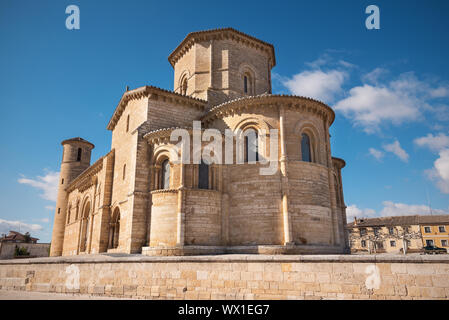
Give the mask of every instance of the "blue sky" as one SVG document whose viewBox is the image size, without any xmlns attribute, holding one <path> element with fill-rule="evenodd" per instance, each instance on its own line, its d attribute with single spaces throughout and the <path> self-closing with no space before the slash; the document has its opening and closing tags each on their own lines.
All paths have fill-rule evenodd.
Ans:
<svg viewBox="0 0 449 320">
<path fill-rule="evenodd" d="M 449 213 L 449 58 L 449 2 L 444 0 L 416 1 L 347 0 L 283 1 L 229 1 L 215 3 L 211 1 L 86 1 L 34 1 L 4 0 L 0 2 L 0 133 L 3 137 L 1 148 L 2 162 L 0 169 L 0 234 L 13 229 L 30 232 L 44 241 L 50 241 L 55 202 L 55 191 L 62 149 L 60 143 L 63 139 L 80 136 L 94 143 L 92 162 L 109 151 L 111 135 L 106 126 L 126 86 L 134 88 L 148 84 L 173 90 L 173 73 L 167 57 L 189 32 L 213 28 L 232 27 L 275 45 L 277 65 L 273 70 L 273 93 L 291 93 L 321 99 L 336 110 L 336 120 L 331 129 L 333 155 L 345 159 L 348 165 L 343 171 L 344 194 L 349 217 L 406 214 L 429 214 L 429 202 L 434 213 Z M 365 7 L 375 3 L 380 9 L 380 30 L 367 30 L 365 26 Z M 81 16 L 80 30 L 67 30 L 65 8 L 72 4 L 79 5 Z"/>
</svg>

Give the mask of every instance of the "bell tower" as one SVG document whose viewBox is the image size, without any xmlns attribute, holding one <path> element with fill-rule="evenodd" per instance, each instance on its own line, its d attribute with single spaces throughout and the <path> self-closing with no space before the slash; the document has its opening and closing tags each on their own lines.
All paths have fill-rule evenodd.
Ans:
<svg viewBox="0 0 449 320">
<path fill-rule="evenodd" d="M 63 147 L 63 156 L 61 165 L 57 199 L 55 213 L 53 230 L 50 253 L 50 256 L 58 256 L 62 255 L 66 221 L 67 197 L 66 187 L 85 170 L 90 166 L 91 156 L 91 151 L 94 147 L 93 144 L 79 137 L 65 140 L 61 143 Z"/>
<path fill-rule="evenodd" d="M 174 92 L 210 101 L 208 105 L 213 106 L 234 99 L 246 96 L 253 96 L 271 92 L 271 70 L 275 65 L 275 55 L 273 45 L 260 40 L 231 28 L 191 32 L 169 56 L 169 61 L 174 68 Z"/>
</svg>

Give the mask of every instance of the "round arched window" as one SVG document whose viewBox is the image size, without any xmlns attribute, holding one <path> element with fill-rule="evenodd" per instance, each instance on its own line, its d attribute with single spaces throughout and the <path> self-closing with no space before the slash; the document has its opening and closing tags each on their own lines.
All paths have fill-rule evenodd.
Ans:
<svg viewBox="0 0 449 320">
<path fill-rule="evenodd" d="M 305 133 L 302 134 L 301 143 L 302 161 L 311 162 L 312 162 L 311 145 L 310 141 L 310 137 Z"/>
<path fill-rule="evenodd" d="M 170 164 L 168 159 L 167 159 L 163 161 L 162 166 L 162 175 L 161 179 L 162 185 L 161 184 L 162 189 L 169 189 L 170 187 Z"/>
</svg>

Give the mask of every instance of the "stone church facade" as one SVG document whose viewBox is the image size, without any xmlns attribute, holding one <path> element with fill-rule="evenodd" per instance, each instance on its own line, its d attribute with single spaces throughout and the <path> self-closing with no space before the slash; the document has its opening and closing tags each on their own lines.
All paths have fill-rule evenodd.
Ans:
<svg viewBox="0 0 449 320">
<path fill-rule="evenodd" d="M 170 91 L 150 86 L 129 90 L 124 93 L 107 126 L 112 132 L 111 151 L 90 166 L 92 143 L 80 138 L 62 141 L 63 153 L 50 256 L 98 253 L 141 253 L 149 255 L 183 255 L 229 253 L 348 253 L 345 206 L 343 196 L 341 170 L 346 164 L 343 160 L 332 157 L 329 129 L 335 118 L 333 110 L 322 102 L 306 97 L 271 94 L 271 70 L 276 64 L 274 49 L 272 45 L 233 29 L 229 28 L 190 33 L 168 57 L 174 69 L 174 90 Z M 200 121 L 202 130 L 214 129 L 224 135 L 225 130 L 244 133 L 249 130 L 255 131 L 256 161 L 248 161 L 249 140 L 244 138 L 245 160 L 241 163 L 178 163 L 172 156 L 180 154 L 170 136 L 178 128 L 184 128 L 191 133 L 193 121 Z M 270 145 L 274 136 L 266 134 L 276 128 L 278 145 L 276 160 L 277 170 L 271 175 L 260 175 L 260 168 L 268 166 L 259 160 L 273 157 Z M 199 141 L 203 149 L 208 143 Z"/>
</svg>

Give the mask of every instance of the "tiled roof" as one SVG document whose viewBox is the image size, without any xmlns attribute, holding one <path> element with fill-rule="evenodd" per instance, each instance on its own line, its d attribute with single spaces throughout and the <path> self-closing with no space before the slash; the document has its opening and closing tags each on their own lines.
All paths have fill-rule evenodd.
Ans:
<svg viewBox="0 0 449 320">
<path fill-rule="evenodd" d="M 94 145 L 88 141 L 80 137 L 74 137 L 76 138 L 67 139 L 61 142 L 63 143 L 60 144 L 64 145 L 65 143 L 72 142 L 81 142 L 89 144 L 94 148 Z"/>
<path fill-rule="evenodd" d="M 25 241 L 25 235 L 16 231 L 10 231 L 9 234 L 4 236 L 5 237 L 0 238 L 0 241 L 6 241 L 10 240 L 11 241 Z M 38 238 L 30 237 L 31 242 L 32 241 L 36 241 L 39 240 Z"/>
<path fill-rule="evenodd" d="M 383 226 L 410 225 L 433 224 L 449 224 L 449 215 L 411 215 L 409 216 L 394 216 L 390 217 L 370 218 L 365 218 L 357 219 L 357 223 L 355 226 L 353 222 L 347 224 L 348 228 L 361 227 Z"/>
<path fill-rule="evenodd" d="M 180 55 L 181 56 L 191 47 L 194 42 L 199 41 L 203 41 L 211 39 L 229 38 L 242 40 L 247 43 L 251 43 L 251 44 L 268 51 L 272 58 L 272 63 L 271 67 L 274 67 L 276 64 L 274 46 L 271 44 L 254 37 L 232 28 L 220 28 L 216 29 L 212 29 L 194 32 L 189 33 L 185 38 L 173 51 L 169 56 L 168 59 L 171 65 L 174 66 Z"/>
<path fill-rule="evenodd" d="M 152 94 L 168 97 L 175 101 L 177 101 L 186 105 L 191 105 L 204 107 L 207 103 L 207 101 L 197 98 L 192 97 L 164 89 L 159 88 L 154 86 L 144 86 L 139 88 L 125 92 L 122 96 L 107 126 L 107 130 L 113 130 L 118 120 L 122 114 L 129 100 L 151 95 Z"/>
</svg>

